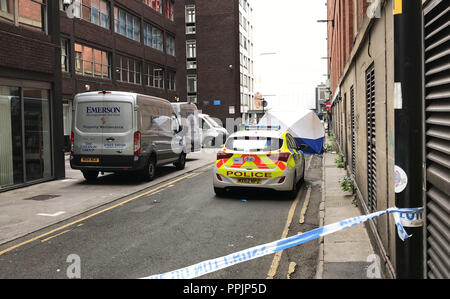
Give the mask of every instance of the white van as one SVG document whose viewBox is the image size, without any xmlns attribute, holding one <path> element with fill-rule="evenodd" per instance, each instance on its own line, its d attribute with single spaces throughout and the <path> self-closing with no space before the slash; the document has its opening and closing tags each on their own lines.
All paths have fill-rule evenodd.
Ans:
<svg viewBox="0 0 450 299">
<path fill-rule="evenodd" d="M 101 91 L 85 93 L 76 95 L 73 104 L 73 116 L 71 138 L 71 152 L 70 163 L 72 168 L 82 171 L 86 180 L 95 180 L 100 173 L 111 172 L 115 173 L 130 172 L 138 172 L 144 180 L 151 181 L 155 176 L 156 166 L 173 163 L 179 171 L 185 167 L 186 155 L 185 139 L 178 135 L 181 131 L 181 125 L 169 101 L 159 98 L 134 93 Z"/>
<path fill-rule="evenodd" d="M 213 118 L 206 114 L 199 114 L 200 122 L 200 127 L 202 131 L 202 143 L 203 147 L 218 147 L 223 145 L 229 136 L 229 132 L 222 126 L 217 123 Z"/>
<path fill-rule="evenodd" d="M 196 105 L 192 103 L 185 102 L 183 103 L 171 103 L 174 108 L 175 112 L 181 121 L 183 129 L 183 135 L 186 139 L 186 144 L 188 148 L 189 152 L 194 152 L 201 151 L 202 145 L 202 134 L 199 125 L 199 113 Z"/>
</svg>

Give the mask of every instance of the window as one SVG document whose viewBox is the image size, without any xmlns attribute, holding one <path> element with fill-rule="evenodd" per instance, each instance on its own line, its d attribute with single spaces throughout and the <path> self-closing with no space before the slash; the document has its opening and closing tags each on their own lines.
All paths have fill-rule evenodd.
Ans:
<svg viewBox="0 0 450 299">
<path fill-rule="evenodd" d="M 190 6 L 186 6 L 185 11 L 185 15 L 186 23 L 195 23 L 196 21 L 195 6 L 193 5 L 188 5 Z"/>
<path fill-rule="evenodd" d="M 156 11 L 162 14 L 162 9 L 161 0 L 143 0 L 144 4 L 152 8 Z"/>
<path fill-rule="evenodd" d="M 146 63 L 144 69 L 144 84 L 147 86 L 151 87 L 164 89 L 164 70 L 162 67 L 158 66 L 148 63 Z"/>
<path fill-rule="evenodd" d="M 100 50 L 96 49 L 76 43 L 75 46 L 75 73 L 80 75 L 105 78 L 110 78 L 110 71 L 109 54 L 105 51 Z"/>
<path fill-rule="evenodd" d="M 187 78 L 187 92 L 190 93 L 197 93 L 197 76 L 195 75 L 188 75 Z"/>
<path fill-rule="evenodd" d="M 147 23 L 144 23 L 144 33 L 143 31 L 144 39 L 144 44 L 158 50 L 163 51 L 163 32 L 159 29 L 158 29 Z"/>
<path fill-rule="evenodd" d="M 142 72 L 142 64 L 134 59 L 129 58 L 121 56 L 117 56 L 117 63 L 116 72 L 118 76 L 118 81 L 135 84 L 142 84 L 141 78 Z"/>
<path fill-rule="evenodd" d="M 14 2 L 11 0 L 0 0 L 0 18 L 7 19 L 7 20 L 14 21 Z"/>
<path fill-rule="evenodd" d="M 145 23 L 144 26 L 144 44 L 160 51 L 163 51 L 163 34 L 161 30 L 156 28 L 149 24 Z"/>
<path fill-rule="evenodd" d="M 166 41 L 166 53 L 170 55 L 175 56 L 175 38 L 171 36 L 167 36 Z"/>
<path fill-rule="evenodd" d="M 18 0 L 18 17 L 19 17 L 18 21 L 19 23 L 28 27 L 33 28 L 39 29 L 43 31 L 47 31 L 47 26 L 46 22 L 47 18 L 47 1 L 43 0 Z M 13 1 L 9 1 L 9 8 L 13 5 Z"/>
<path fill-rule="evenodd" d="M 196 34 L 196 25 L 186 25 L 186 34 Z"/>
<path fill-rule="evenodd" d="M 173 21 L 174 19 L 174 4 L 173 2 L 169 0 L 166 0 L 164 1 L 165 5 L 165 17 L 168 19 Z"/>
<path fill-rule="evenodd" d="M 117 7 L 114 7 L 114 14 L 115 32 L 134 40 L 140 42 L 140 20 L 136 17 L 132 15 Z"/>
<path fill-rule="evenodd" d="M 186 42 L 187 50 L 187 58 L 196 58 L 196 41 L 191 41 L 193 40 Z"/>
<path fill-rule="evenodd" d="M 176 73 L 173 71 L 167 71 L 167 89 L 173 91 L 177 90 L 176 89 L 176 86 L 175 81 Z"/>
<path fill-rule="evenodd" d="M 196 60 L 191 60 L 193 61 L 187 61 L 187 69 L 195 69 L 197 68 L 197 64 Z"/>
<path fill-rule="evenodd" d="M 63 72 L 68 72 L 70 71 L 69 66 L 69 46 L 70 44 L 68 40 L 66 39 L 61 39 L 61 67 Z"/>
<path fill-rule="evenodd" d="M 102 27 L 106 29 L 110 29 L 110 22 L 109 3 L 105 0 L 73 0 L 73 4 L 69 6 L 65 9 L 70 9 L 71 11 L 66 13 L 73 14 L 74 17 L 80 18 L 84 20 Z M 60 0 L 60 7 L 64 8 L 63 1 L 64 0 Z"/>
<path fill-rule="evenodd" d="M 197 104 L 197 96 L 188 96 L 187 99 L 188 102 L 190 103 Z"/>
</svg>

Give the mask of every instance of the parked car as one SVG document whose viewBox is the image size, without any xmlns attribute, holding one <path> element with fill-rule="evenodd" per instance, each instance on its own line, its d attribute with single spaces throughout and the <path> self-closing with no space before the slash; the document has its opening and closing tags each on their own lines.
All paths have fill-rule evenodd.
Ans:
<svg viewBox="0 0 450 299">
<path fill-rule="evenodd" d="M 246 188 L 281 191 L 286 193 L 291 198 L 295 198 L 298 192 L 299 183 L 304 182 L 305 172 L 305 159 L 301 150 L 307 149 L 306 145 L 298 146 L 291 134 L 286 131 L 281 131 L 279 126 L 246 126 L 246 130 L 235 133 L 230 136 L 220 152 L 217 155 L 216 167 L 214 169 L 213 184 L 215 192 L 217 196 L 224 196 L 228 190 Z"/>
<path fill-rule="evenodd" d="M 229 132 L 222 126 L 217 123 L 213 118 L 206 114 L 199 114 L 200 122 L 200 127 L 202 131 L 202 143 L 203 147 L 219 147 L 223 145 L 229 136 Z"/>
<path fill-rule="evenodd" d="M 181 124 L 183 128 L 182 134 L 186 137 L 186 144 L 188 148 L 188 152 L 194 152 L 201 151 L 202 145 L 202 131 L 200 127 L 199 113 L 196 105 L 188 102 L 182 103 L 172 103 L 175 112 L 181 121 Z"/>
<path fill-rule="evenodd" d="M 70 162 L 71 168 L 81 170 L 86 180 L 95 180 L 100 173 L 110 172 L 114 173 L 133 172 L 139 173 L 144 180 L 151 181 L 155 176 L 156 167 L 173 163 L 178 170 L 185 168 L 186 156 L 185 140 L 180 136 L 181 126 L 172 106 L 169 101 L 159 98 L 134 93 L 101 91 L 78 94 L 74 100 L 71 139 L 71 153 Z"/>
</svg>

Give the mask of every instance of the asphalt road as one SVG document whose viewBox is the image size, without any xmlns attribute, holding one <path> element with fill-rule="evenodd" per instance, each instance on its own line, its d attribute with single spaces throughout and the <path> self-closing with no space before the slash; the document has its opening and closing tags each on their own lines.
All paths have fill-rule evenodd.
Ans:
<svg viewBox="0 0 450 299">
<path fill-rule="evenodd" d="M 79 265 L 80 275 L 83 279 L 102 278 L 133 279 L 163 273 L 248 248 L 278 240 L 283 236 L 292 236 L 318 227 L 318 212 L 321 195 L 322 173 L 322 156 L 308 157 L 306 179 L 296 200 L 290 200 L 272 192 L 234 193 L 226 198 L 217 198 L 212 190 L 212 166 L 195 171 L 84 214 L 0 247 L 0 278 L 68 278 L 67 273 L 73 270 L 74 264 Z M 269 276 L 278 279 L 315 278 L 319 246 L 317 240 L 284 251 L 277 255 L 271 255 L 241 264 L 201 277 L 219 279 L 264 279 Z M 98 188 L 106 188 L 99 181 Z M 302 217 L 304 222 L 298 223 Z"/>
</svg>

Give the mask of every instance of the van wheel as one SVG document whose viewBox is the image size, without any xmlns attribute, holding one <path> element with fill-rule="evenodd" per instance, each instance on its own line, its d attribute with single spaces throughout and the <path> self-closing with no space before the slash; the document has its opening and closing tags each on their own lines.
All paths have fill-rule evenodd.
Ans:
<svg viewBox="0 0 450 299">
<path fill-rule="evenodd" d="M 154 157 L 150 157 L 146 168 L 143 170 L 142 175 L 143 180 L 148 182 L 153 181 L 156 175 L 156 160 Z"/>
<path fill-rule="evenodd" d="M 177 162 L 174 163 L 174 167 L 175 166 L 177 170 L 183 170 L 185 168 L 186 160 L 186 153 L 181 153 L 179 158 Z"/>
<path fill-rule="evenodd" d="M 95 181 L 98 177 L 99 173 L 98 171 L 82 171 L 82 173 L 86 181 L 87 180 L 89 182 Z"/>
</svg>

